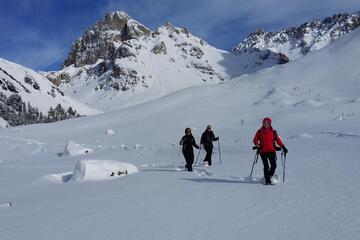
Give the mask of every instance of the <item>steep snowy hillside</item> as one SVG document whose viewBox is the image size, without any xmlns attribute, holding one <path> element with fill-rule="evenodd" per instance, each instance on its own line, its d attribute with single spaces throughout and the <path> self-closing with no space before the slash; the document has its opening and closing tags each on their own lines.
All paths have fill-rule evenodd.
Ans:
<svg viewBox="0 0 360 240">
<path fill-rule="evenodd" d="M 217 83 L 223 81 L 231 76 L 252 72 L 281 63 L 287 63 L 287 57 L 265 50 L 252 49 L 238 56 L 225 51 L 214 48 L 203 40 L 192 35 L 187 29 L 175 27 L 168 22 L 154 31 L 151 31 L 143 25 L 134 20 L 124 12 L 115 12 L 106 15 L 101 21 L 90 28 L 74 43 L 61 71 L 45 74 L 48 78 L 65 92 L 83 102 L 104 110 L 111 110 L 157 98 L 184 88 L 205 83 Z"/>
<path fill-rule="evenodd" d="M 70 107 L 74 110 L 83 115 L 90 115 L 98 113 L 100 112 L 98 111 L 86 106 L 67 96 L 60 90 L 45 78 L 32 70 L 11 62 L 1 59 L 0 60 L 0 82 L 1 86 L 0 90 L 1 96 L 1 104 L 10 105 L 12 98 L 15 101 L 20 101 L 20 97 L 25 104 L 30 103 L 32 107 L 36 108 L 44 114 L 47 114 L 50 108 L 51 107 L 55 108 L 59 103 L 66 109 Z M 0 114 L 8 114 L 2 112 Z"/>
<path fill-rule="evenodd" d="M 255 32 L 250 34 L 246 39 L 233 48 L 232 52 L 236 54 L 241 54 L 249 48 L 255 48 L 263 50 L 270 50 L 277 53 L 282 53 L 289 57 L 292 60 L 299 58 L 311 52 L 316 51 L 330 44 L 335 40 L 348 33 L 360 26 L 360 15 L 338 14 L 321 20 L 316 20 L 302 24 L 301 26 L 285 29 L 275 32 L 266 32 L 264 29 L 260 28 Z"/>
<path fill-rule="evenodd" d="M 104 114 L 50 124 L 22 127 L 14 129 L 0 129 L 0 190 L 0 212 L 1 238 L 14 240 L 31 239 L 43 240 L 78 239 L 93 240 L 119 238 L 139 240 L 144 239 L 172 240 L 213 239 L 281 239 L 304 240 L 337 239 L 348 240 L 357 239 L 360 233 L 360 192 L 356 183 L 360 181 L 359 169 L 360 141 L 360 69 L 356 60 L 360 54 L 360 29 L 345 36 L 326 48 L 286 65 L 274 67 L 226 81 L 222 84 L 191 87 L 156 100 Z M 264 116 L 272 117 L 275 128 L 289 150 L 286 165 L 286 181 L 274 186 L 262 185 L 262 165 L 260 161 L 256 164 L 253 178 L 248 178 L 254 154 L 251 149 L 251 141 Z M 197 166 L 192 174 L 184 171 L 184 161 L 178 143 L 186 126 L 190 126 L 197 141 L 207 124 L 212 124 L 216 135 L 220 137 L 222 164 L 219 164 L 217 142 L 213 157 L 214 165 L 210 167 Z M 279 156 L 277 175 L 282 175 L 282 165 Z M 205 154 L 202 150 L 199 160 L 200 164 Z M 123 174 L 127 168 L 129 174 Z"/>
</svg>

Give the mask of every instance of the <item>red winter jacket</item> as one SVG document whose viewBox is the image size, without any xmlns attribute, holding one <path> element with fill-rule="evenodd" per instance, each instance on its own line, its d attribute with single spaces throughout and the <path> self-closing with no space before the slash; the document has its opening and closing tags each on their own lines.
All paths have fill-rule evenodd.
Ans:
<svg viewBox="0 0 360 240">
<path fill-rule="evenodd" d="M 275 142 L 277 143 L 279 147 L 283 147 L 284 145 L 281 140 L 278 136 L 276 132 L 277 131 L 274 131 L 272 127 L 267 127 L 269 128 L 261 127 L 257 132 L 253 140 L 254 145 L 258 145 L 260 140 L 260 148 L 259 150 L 261 153 L 276 152 L 275 147 Z"/>
</svg>

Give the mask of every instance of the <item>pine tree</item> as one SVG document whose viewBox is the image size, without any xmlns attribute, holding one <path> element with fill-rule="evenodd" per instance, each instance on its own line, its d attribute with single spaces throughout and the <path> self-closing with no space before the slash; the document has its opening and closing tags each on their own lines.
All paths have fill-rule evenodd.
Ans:
<svg viewBox="0 0 360 240">
<path fill-rule="evenodd" d="M 76 111 L 73 110 L 71 106 L 70 106 L 67 111 L 68 118 L 74 118 L 76 115 Z"/>
<path fill-rule="evenodd" d="M 66 119 L 66 116 L 64 108 L 62 108 L 61 104 L 58 104 L 55 109 L 55 115 L 56 121 L 62 120 Z"/>
<path fill-rule="evenodd" d="M 47 121 L 45 122 L 51 122 L 55 121 L 55 112 L 53 108 L 51 106 L 48 112 Z"/>
</svg>

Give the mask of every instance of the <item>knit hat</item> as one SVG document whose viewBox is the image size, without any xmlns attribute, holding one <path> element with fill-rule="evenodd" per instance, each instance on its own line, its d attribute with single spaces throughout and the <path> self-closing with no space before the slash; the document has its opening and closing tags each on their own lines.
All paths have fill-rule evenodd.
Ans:
<svg viewBox="0 0 360 240">
<path fill-rule="evenodd" d="M 271 118 L 267 117 L 263 119 L 263 125 L 266 121 L 267 122 L 271 125 L 272 121 Z"/>
</svg>

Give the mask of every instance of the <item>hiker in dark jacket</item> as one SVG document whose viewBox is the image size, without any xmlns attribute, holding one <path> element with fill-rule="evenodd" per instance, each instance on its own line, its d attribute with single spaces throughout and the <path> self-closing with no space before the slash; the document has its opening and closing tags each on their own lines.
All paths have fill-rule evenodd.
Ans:
<svg viewBox="0 0 360 240">
<path fill-rule="evenodd" d="M 283 151 L 286 155 L 288 151 L 282 142 L 277 133 L 272 127 L 271 124 L 272 120 L 269 118 L 263 118 L 263 125 L 257 132 L 253 140 L 253 142 L 256 146 L 260 154 L 264 167 L 264 176 L 266 185 L 271 184 L 271 179 L 275 173 L 276 167 L 276 147 L 275 142 Z"/>
<path fill-rule="evenodd" d="M 213 133 L 211 125 L 208 125 L 206 129 L 202 134 L 200 144 L 203 145 L 206 152 L 206 155 L 204 161 L 204 165 L 208 165 L 211 166 L 212 162 L 211 163 L 211 158 L 213 150 L 213 141 L 216 141 L 220 138 L 216 137 L 215 137 L 214 133 Z"/>
<path fill-rule="evenodd" d="M 191 135 L 191 130 L 190 128 L 186 128 L 185 130 L 185 134 L 182 138 L 180 142 L 180 145 L 182 145 L 182 151 L 186 161 L 186 166 L 185 166 L 188 170 L 189 171 L 193 171 L 192 167 L 194 160 L 194 156 L 193 147 L 199 149 L 199 146 L 197 145 L 195 140 L 192 134 Z"/>
</svg>

